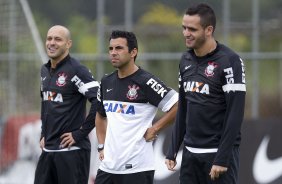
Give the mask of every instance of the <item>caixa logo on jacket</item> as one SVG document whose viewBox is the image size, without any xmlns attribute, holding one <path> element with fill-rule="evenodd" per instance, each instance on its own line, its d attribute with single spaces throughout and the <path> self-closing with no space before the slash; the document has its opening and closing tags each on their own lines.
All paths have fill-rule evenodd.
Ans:
<svg viewBox="0 0 282 184">
<path fill-rule="evenodd" d="M 202 82 L 190 81 L 185 82 L 183 83 L 183 87 L 185 92 L 194 92 L 204 94 L 210 94 L 209 89 L 209 85 Z"/>
<path fill-rule="evenodd" d="M 43 91 L 42 93 L 43 97 L 43 101 L 48 101 L 59 102 L 63 102 L 63 97 L 61 93 L 58 93 L 50 91 Z"/>
</svg>

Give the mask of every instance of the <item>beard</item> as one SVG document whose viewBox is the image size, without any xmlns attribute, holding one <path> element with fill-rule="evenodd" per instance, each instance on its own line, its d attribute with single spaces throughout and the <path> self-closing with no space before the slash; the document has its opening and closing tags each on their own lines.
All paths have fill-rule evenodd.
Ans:
<svg viewBox="0 0 282 184">
<path fill-rule="evenodd" d="M 51 52 L 47 52 L 48 57 L 55 60 L 56 59 L 61 57 L 65 54 L 66 50 L 60 49 L 62 50 L 57 50 L 56 52 L 52 52 L 51 54 Z"/>
<path fill-rule="evenodd" d="M 192 49 L 198 49 L 202 47 L 205 43 L 206 42 L 206 38 L 204 34 L 201 34 L 201 35 L 194 39 L 194 43 L 192 44 L 186 44 L 187 48 Z"/>
</svg>

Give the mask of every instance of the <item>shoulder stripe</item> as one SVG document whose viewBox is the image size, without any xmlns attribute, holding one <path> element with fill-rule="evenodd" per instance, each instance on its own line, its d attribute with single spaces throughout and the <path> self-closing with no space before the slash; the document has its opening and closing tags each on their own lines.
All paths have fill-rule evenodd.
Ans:
<svg viewBox="0 0 282 184">
<path fill-rule="evenodd" d="M 233 92 L 238 91 L 246 91 L 246 85 L 244 84 L 227 84 L 223 86 L 222 87 L 223 91 L 226 92 L 235 91 Z"/>
<path fill-rule="evenodd" d="M 100 82 L 94 81 L 87 83 L 83 85 L 79 88 L 79 92 L 85 95 L 85 92 L 89 91 L 87 90 L 94 87 L 99 87 L 100 86 L 99 83 Z"/>
<path fill-rule="evenodd" d="M 175 90 L 171 89 L 167 94 L 161 101 L 158 106 L 158 108 L 159 108 L 164 112 L 165 112 L 169 111 L 174 104 L 178 101 L 178 94 Z"/>
</svg>

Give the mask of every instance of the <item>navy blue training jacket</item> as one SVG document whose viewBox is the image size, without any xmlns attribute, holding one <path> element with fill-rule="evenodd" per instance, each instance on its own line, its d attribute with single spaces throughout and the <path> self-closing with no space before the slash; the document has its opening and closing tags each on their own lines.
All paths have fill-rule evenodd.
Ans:
<svg viewBox="0 0 282 184">
<path fill-rule="evenodd" d="M 177 116 L 172 135 L 172 139 L 166 156 L 168 159 L 175 160 L 180 146 L 182 142 L 188 147 L 205 149 L 212 148 L 218 148 L 214 162 L 215 165 L 227 166 L 233 146 L 239 146 L 241 138 L 240 130 L 244 114 L 246 88 L 245 81 L 245 69 L 243 61 L 237 54 L 227 47 L 217 42 L 217 48 L 212 52 L 202 57 L 197 57 L 191 49 L 185 52 L 182 56 L 179 66 L 179 104 Z"/>
<path fill-rule="evenodd" d="M 68 55 L 60 62 L 58 64 L 55 69 L 51 69 L 51 65 L 50 61 L 42 66 L 41 71 L 41 97 L 42 101 L 41 106 L 41 113 L 42 127 L 41 138 L 45 137 L 45 148 L 51 150 L 59 150 L 61 141 L 60 137 L 63 133 L 72 132 L 72 135 L 76 142 L 75 146 L 85 149 L 90 149 L 90 143 L 88 135 L 95 126 L 95 119 L 97 104 L 97 92 L 99 84 L 93 77 L 90 71 L 76 60 Z M 86 115 L 86 103 L 87 99 L 92 103 L 87 118 Z"/>
</svg>

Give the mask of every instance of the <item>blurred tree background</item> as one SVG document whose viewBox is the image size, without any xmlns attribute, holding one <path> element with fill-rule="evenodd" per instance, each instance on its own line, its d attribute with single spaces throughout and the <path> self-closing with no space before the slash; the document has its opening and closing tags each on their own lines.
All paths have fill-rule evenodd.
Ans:
<svg viewBox="0 0 282 184">
<path fill-rule="evenodd" d="M 246 118 L 252 118 L 252 105 L 255 100 L 258 101 L 260 117 L 269 117 L 276 116 L 281 117 L 282 95 L 282 79 L 281 75 L 282 71 L 281 57 L 282 47 L 281 33 L 282 23 L 282 1 L 274 0 L 270 0 L 266 1 L 258 0 L 259 6 L 259 20 L 258 25 L 259 33 L 257 41 L 258 50 L 257 51 L 260 55 L 254 56 L 259 64 L 258 71 L 254 70 L 254 63 L 252 58 L 253 46 L 253 27 L 252 22 L 253 14 L 252 5 L 253 1 L 237 0 L 238 1 L 225 0 L 230 3 L 229 18 L 230 19 L 228 37 L 225 36 L 224 18 L 224 1 L 218 0 L 203 0 L 211 5 L 214 9 L 217 16 L 217 24 L 215 36 L 218 41 L 227 45 L 240 54 L 245 61 L 247 76 L 247 87 Z M 99 68 L 99 63 L 103 65 L 104 74 L 114 71 L 106 58 L 93 57 L 97 54 L 103 54 L 106 56 L 108 48 L 108 36 L 113 29 L 125 29 L 125 2 L 128 0 L 105 0 L 103 23 L 104 29 L 104 38 L 98 37 L 97 5 L 99 0 L 50 0 L 46 1 L 28 0 L 38 30 L 41 38 L 44 44 L 47 31 L 49 27 L 58 24 L 64 25 L 70 29 L 72 34 L 73 46 L 70 53 L 76 56 L 86 65 L 90 68 L 98 80 L 102 77 L 97 75 Z M 178 67 L 179 59 L 182 52 L 186 50 L 182 33 L 181 23 L 183 14 L 190 4 L 200 2 L 197 0 L 176 1 L 168 0 L 131 0 L 132 6 L 131 14 L 132 24 L 132 30 L 137 34 L 139 45 L 139 55 L 137 59 L 137 64 L 149 71 L 153 73 L 164 81 L 170 86 L 177 89 Z M 22 66 L 18 63 L 19 72 L 23 72 L 29 69 L 28 65 Z M 4 41 L 1 41 L 3 46 L 0 49 L 1 53 L 6 52 L 7 47 Z M 33 79 L 28 78 L 27 81 L 34 81 L 30 84 L 36 84 L 40 81 L 32 75 Z M 256 100 L 251 97 L 259 90 L 259 95 Z M 7 94 L 2 91 L 0 97 L 6 99 Z M 99 46 L 99 39 L 103 39 L 103 44 Z M 27 47 L 27 39 L 21 47 Z M 8 67 L 2 64 L 1 71 Z M 257 84 L 253 81 L 257 81 L 258 88 L 253 88 Z M 2 72 L 3 78 L 7 77 Z M 27 85 L 24 83 L 20 83 L 19 85 Z M 35 110 L 38 110 L 38 102 Z M 275 108 L 268 108 L 271 106 Z"/>
<path fill-rule="evenodd" d="M 196 0 L 177 1 L 165 0 L 133 0 L 132 11 L 133 30 L 137 35 L 141 53 L 162 53 L 166 52 L 181 53 L 186 49 L 183 40 L 181 26 L 182 16 L 189 4 L 200 2 Z M 65 25 L 71 29 L 74 41 L 73 53 L 97 53 L 97 0 L 83 0 L 79 1 L 73 0 L 64 0 L 60 1 L 54 0 L 45 1 L 29 0 L 30 5 L 35 16 L 38 27 L 44 41 L 47 28 L 54 24 L 61 24 Z M 230 34 L 227 41 L 223 39 L 223 1 L 217 0 L 204 0 L 214 8 L 217 18 L 216 39 L 221 42 L 225 41 L 228 46 L 240 53 L 252 51 L 252 1 L 239 0 L 235 1 L 230 1 Z M 259 90 L 260 106 L 259 113 L 263 116 L 281 116 L 281 94 L 279 94 L 279 86 L 281 78 L 280 62 L 276 59 L 272 60 L 264 60 L 260 62 L 259 73 Z M 282 48 L 281 32 L 282 18 L 282 1 L 274 0 L 264 1 L 260 0 L 259 28 L 260 32 L 259 39 L 259 52 L 281 52 Z M 137 60 L 138 64 L 147 69 L 158 76 L 174 88 L 177 88 L 178 60 L 163 60 L 158 58 L 148 61 Z M 103 51 L 107 53 L 108 36 L 112 29 L 124 28 L 124 24 L 125 0 L 109 1 L 105 0 L 105 12 L 104 23 L 106 27 L 105 32 L 105 42 Z M 253 94 L 251 85 L 253 73 L 251 61 L 245 60 L 247 72 L 248 92 L 248 96 Z M 251 97 L 247 97 L 247 117 L 251 117 Z M 105 65 L 105 72 L 111 72 L 112 68 L 107 61 Z M 273 104 L 276 108 L 270 109 L 261 104 Z M 93 63 L 91 67 L 97 67 Z"/>
</svg>

